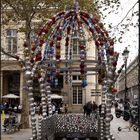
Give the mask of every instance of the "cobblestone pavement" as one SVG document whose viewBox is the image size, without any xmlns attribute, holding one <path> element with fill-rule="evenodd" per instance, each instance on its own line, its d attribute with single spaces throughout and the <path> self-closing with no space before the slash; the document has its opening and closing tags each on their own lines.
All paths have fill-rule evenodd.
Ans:
<svg viewBox="0 0 140 140">
<path fill-rule="evenodd" d="M 114 136 L 116 140 L 138 140 L 138 132 L 134 132 L 133 130 L 129 131 L 127 130 L 129 129 L 122 130 L 122 131 L 118 133 L 118 130 L 117 130 L 119 126 L 123 127 L 128 126 L 128 122 L 125 121 L 121 118 L 116 118 L 114 112 L 114 110 L 112 110 L 112 114 L 114 115 L 114 118 L 112 122 L 111 123 L 111 131 Z M 32 135 L 31 129 L 21 129 L 21 130 L 13 134 L 7 134 L 2 131 L 1 134 L 2 134 L 1 137 L 2 140 L 29 140 L 31 137 L 31 133 Z M 38 119 L 38 116 L 37 117 Z"/>
<path fill-rule="evenodd" d="M 12 134 L 7 134 L 2 132 L 1 139 L 2 140 L 29 140 L 31 137 L 31 129 L 21 129 L 21 130 Z"/>
</svg>

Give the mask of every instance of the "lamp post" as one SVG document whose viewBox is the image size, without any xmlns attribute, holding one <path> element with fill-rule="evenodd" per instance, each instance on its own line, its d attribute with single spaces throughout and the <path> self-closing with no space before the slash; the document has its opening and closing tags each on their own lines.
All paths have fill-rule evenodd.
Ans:
<svg viewBox="0 0 140 140">
<path fill-rule="evenodd" d="M 127 97 L 127 90 L 128 92 L 127 83 L 127 76 L 126 72 L 127 62 L 129 51 L 127 48 L 126 46 L 122 54 L 123 58 L 124 56 L 125 69 L 125 89 L 124 102 L 126 101 Z"/>
</svg>

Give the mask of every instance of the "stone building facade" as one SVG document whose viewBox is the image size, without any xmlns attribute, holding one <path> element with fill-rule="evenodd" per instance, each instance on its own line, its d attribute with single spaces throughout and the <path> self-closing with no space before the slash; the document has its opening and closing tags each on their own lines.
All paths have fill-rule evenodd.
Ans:
<svg viewBox="0 0 140 140">
<path fill-rule="evenodd" d="M 87 61 L 86 61 L 88 69 L 94 69 L 87 73 L 87 81 L 88 85 L 84 88 L 81 87 L 81 80 L 79 79 L 80 73 L 81 72 L 77 72 L 73 73 L 72 78 L 72 84 L 70 85 L 66 85 L 64 81 L 65 80 L 63 75 L 62 75 L 60 80 L 58 80 L 61 84 L 58 83 L 58 85 L 62 85 L 55 88 L 53 88 L 52 92 L 63 96 L 64 98 L 64 103 L 67 103 L 71 112 L 80 112 L 83 110 L 83 106 L 86 102 L 91 101 L 96 101 L 98 105 L 99 104 L 101 103 L 101 85 L 97 84 L 98 79 L 96 71 L 96 50 L 94 41 L 89 41 L 86 43 L 87 55 Z M 18 62 L 14 59 L 9 57 L 4 54 L 1 54 L 1 97 L 4 95 L 11 93 L 18 95 L 20 98 L 13 101 L 13 103 L 20 104 L 22 104 L 22 96 L 24 93 L 24 87 L 23 83 L 24 79 L 24 74 L 21 67 Z M 2 46 L 5 50 L 6 51 L 12 54 L 17 54 L 21 56 L 23 59 L 23 46 L 24 34 L 21 34 L 23 33 L 17 31 L 18 25 L 14 26 L 14 23 L 10 23 L 10 25 L 5 27 L 2 27 Z M 73 55 L 74 56 L 73 60 L 74 62 L 72 66 L 76 68 L 77 69 L 79 69 L 80 60 L 79 55 L 78 53 Z M 36 85 L 38 85 L 37 83 L 34 87 L 34 95 L 36 100 L 40 98 L 40 94 L 39 90 Z M 65 53 L 63 49 L 61 52 L 61 57 L 62 61 L 61 63 L 61 67 L 64 67 L 63 60 L 65 59 L 64 55 Z M 2 100 L 5 101 L 5 99 Z M 19 27 L 21 26 L 20 24 Z"/>
<path fill-rule="evenodd" d="M 138 87 L 138 55 L 130 64 L 127 68 L 126 70 L 127 82 L 126 81 L 128 90 L 127 93 L 128 100 L 129 98 L 131 102 L 134 100 L 138 99 L 138 92 L 139 94 Z M 125 72 L 123 71 L 119 77 L 119 78 L 117 82 L 118 86 L 118 90 L 117 97 L 120 99 L 124 99 L 125 89 Z"/>
</svg>

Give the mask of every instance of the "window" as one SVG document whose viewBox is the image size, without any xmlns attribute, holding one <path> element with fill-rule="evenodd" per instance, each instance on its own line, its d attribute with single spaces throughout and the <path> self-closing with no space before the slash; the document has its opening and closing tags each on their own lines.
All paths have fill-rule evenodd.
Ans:
<svg viewBox="0 0 140 140">
<path fill-rule="evenodd" d="M 73 80 L 77 80 L 77 76 L 75 75 L 73 75 Z"/>
<path fill-rule="evenodd" d="M 80 40 L 79 42 L 79 38 L 75 37 L 73 38 L 72 39 L 73 42 L 72 47 L 73 51 L 73 55 L 75 55 L 75 56 L 80 54 L 80 49 L 79 45 L 82 44 L 82 45 L 86 45 L 86 41 L 84 40 Z"/>
<path fill-rule="evenodd" d="M 73 76 L 73 80 L 81 80 L 81 79 L 80 75 L 73 75 L 72 78 Z"/>
<path fill-rule="evenodd" d="M 80 46 L 79 48 L 80 44 L 82 45 L 86 45 L 85 37 L 84 39 L 83 37 L 81 41 L 81 38 L 79 41 L 79 37 L 78 32 L 77 30 L 74 30 L 72 37 L 72 50 L 73 58 L 75 59 L 79 58 L 80 52 Z"/>
<path fill-rule="evenodd" d="M 7 32 L 7 37 L 8 51 L 10 53 L 17 53 L 17 30 L 13 29 L 8 29 Z"/>
<path fill-rule="evenodd" d="M 78 75 L 78 80 L 82 80 L 80 75 Z"/>
<path fill-rule="evenodd" d="M 77 38 L 73 38 L 73 55 L 79 55 L 80 50 L 79 47 L 78 39 Z"/>
<path fill-rule="evenodd" d="M 19 80 L 20 82 L 20 76 L 19 72 L 6 72 L 8 81 L 9 81 L 8 84 L 8 92 L 10 93 L 19 94 L 20 85 Z"/>
<path fill-rule="evenodd" d="M 82 104 L 82 87 L 78 86 L 73 86 L 73 104 Z"/>
<path fill-rule="evenodd" d="M 86 43 L 85 39 L 84 39 L 79 42 L 83 45 L 86 45 Z"/>
<path fill-rule="evenodd" d="M 74 32 L 73 36 L 76 37 L 78 36 L 78 31 L 76 30 L 74 30 Z"/>
</svg>

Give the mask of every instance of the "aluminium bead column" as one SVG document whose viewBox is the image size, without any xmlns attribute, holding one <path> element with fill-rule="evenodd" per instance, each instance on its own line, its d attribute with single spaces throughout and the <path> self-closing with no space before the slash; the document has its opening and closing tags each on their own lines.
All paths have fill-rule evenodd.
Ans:
<svg viewBox="0 0 140 140">
<path fill-rule="evenodd" d="M 43 119 L 46 119 L 47 115 L 46 111 L 47 112 L 46 100 L 46 96 L 45 89 L 44 77 L 43 76 L 39 79 L 40 85 L 41 98 L 42 110 L 42 115 Z"/>
<path fill-rule="evenodd" d="M 38 119 L 38 140 L 41 140 L 41 128 L 42 116 L 43 115 L 39 114 Z"/>
<path fill-rule="evenodd" d="M 51 90 L 50 83 L 47 82 L 46 91 L 47 89 L 47 98 L 48 112 L 48 116 L 52 116 L 52 109 L 51 98 L 50 93 L 51 95 Z"/>
<path fill-rule="evenodd" d="M 118 57 L 117 53 L 116 55 L 112 56 L 110 56 L 110 66 L 109 64 L 110 73 L 108 73 L 108 77 L 110 78 L 110 86 L 113 85 L 114 81 L 115 81 L 115 77 L 116 73 L 115 72 L 116 68 L 117 67 L 113 66 L 113 63 L 117 61 Z M 112 92 L 110 89 L 110 100 L 111 98 L 110 103 L 110 112 L 111 114 L 111 110 L 112 96 Z M 110 133 L 110 136 L 111 140 L 115 140 L 115 139 L 112 133 Z M 112 75 L 112 76 L 111 77 L 111 75 Z"/>
<path fill-rule="evenodd" d="M 105 125 L 105 129 L 106 131 L 105 132 L 107 140 L 111 140 L 110 135 L 110 125 L 111 117 L 110 119 L 111 111 L 111 105 L 110 101 L 111 103 L 110 94 L 112 94 L 108 91 L 107 95 L 106 104 L 106 112 Z"/>
<path fill-rule="evenodd" d="M 113 74 L 112 66 L 113 56 L 109 56 L 108 66 L 107 77 L 107 81 L 108 89 L 107 93 L 106 106 L 106 115 L 105 124 L 106 122 L 105 126 L 106 124 L 105 130 L 106 128 L 105 134 L 106 132 L 106 138 L 107 140 L 111 140 L 112 138 L 111 139 L 110 129 L 110 125 L 111 117 L 110 119 L 111 113 L 111 107 L 112 95 L 110 90 L 110 86 L 111 86 L 113 82 L 113 77 L 114 79 Z"/>
<path fill-rule="evenodd" d="M 46 102 L 46 98 L 45 87 L 43 74 L 41 72 L 42 76 L 39 80 L 40 84 L 41 99 L 42 109 L 42 114 L 39 113 L 41 113 L 39 110 L 38 124 L 38 139 L 40 140 L 41 138 L 41 123 L 42 119 L 46 119 L 47 115 L 46 111 L 47 112 Z"/>
<path fill-rule="evenodd" d="M 115 56 L 110 56 L 109 65 L 109 70 L 111 71 L 108 71 L 108 76 L 109 80 L 108 78 L 109 81 L 108 82 L 110 83 L 110 87 L 109 85 L 110 88 L 112 84 L 113 85 L 115 78 L 116 72 L 115 74 L 116 67 L 114 66 L 113 65 L 114 62 L 117 61 L 118 57 L 118 55 L 113 55 Z M 111 109 L 112 99 L 112 92 L 110 89 L 110 113 L 111 113 Z M 115 140 L 115 139 L 112 133 L 110 133 L 110 138 L 111 140 Z M 111 114 L 110 114 L 110 115 L 111 115 Z"/>
<path fill-rule="evenodd" d="M 29 93 L 28 92 L 29 103 L 30 111 L 31 119 L 32 133 L 32 138 L 30 139 L 37 140 L 37 133 L 36 124 L 36 120 L 34 106 L 33 90 L 33 81 L 31 77 L 31 63 L 29 57 L 26 57 L 26 70 L 25 75 L 27 82 L 28 89 Z"/>
<path fill-rule="evenodd" d="M 104 85 L 102 87 L 102 92 L 103 90 L 102 95 L 102 104 L 101 102 L 102 105 L 101 110 L 100 123 L 100 140 L 104 140 L 105 135 L 104 132 L 105 126 L 104 125 L 104 121 L 105 107 L 105 95 L 107 86 L 105 85 L 106 81 L 104 79 L 103 83 L 104 81 Z"/>
</svg>

